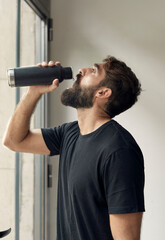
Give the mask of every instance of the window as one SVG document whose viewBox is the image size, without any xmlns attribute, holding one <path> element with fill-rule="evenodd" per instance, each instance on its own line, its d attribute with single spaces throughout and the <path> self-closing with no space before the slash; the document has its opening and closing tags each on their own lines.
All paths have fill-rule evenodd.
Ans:
<svg viewBox="0 0 165 240">
<path fill-rule="evenodd" d="M 0 148 L 1 153 L 0 158 L 0 181 L 4 184 L 0 184 L 1 197 L 0 200 L 0 228 L 4 230 L 10 227 L 12 228 L 11 239 L 17 239 L 40 240 L 45 239 L 45 206 L 46 202 L 45 187 L 45 172 L 46 168 L 45 163 L 45 158 L 39 155 L 15 153 L 5 148 L 4 148 L 1 143 Z M 0 122 L 0 137 L 1 141 L 7 123 L 15 108 L 15 104 L 19 101 L 27 90 L 27 87 L 17 88 L 12 88 L 8 86 L 6 73 L 8 68 L 12 68 L 18 66 L 36 65 L 37 63 L 47 59 L 47 21 L 46 14 L 48 14 L 48 6 L 47 8 L 47 12 L 41 12 L 39 7 L 37 5 L 33 5 L 31 1 L 17 0 L 4 0 L 0 6 L 0 13 L 4 24 L 0 25 L 1 34 L 0 37 L 1 42 L 0 47 L 1 57 L 2 61 L 0 71 L 0 101 L 1 99 L 0 110 L 1 115 Z M 31 127 L 42 127 L 46 125 L 46 120 L 44 117 L 46 109 L 47 96 L 45 94 L 41 99 L 33 115 L 31 123 Z M 42 0 L 41 2 L 46 2 Z"/>
</svg>

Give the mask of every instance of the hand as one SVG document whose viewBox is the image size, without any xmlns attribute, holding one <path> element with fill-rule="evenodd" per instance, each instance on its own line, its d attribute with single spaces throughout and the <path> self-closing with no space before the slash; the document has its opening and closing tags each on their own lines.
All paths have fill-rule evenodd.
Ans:
<svg viewBox="0 0 165 240">
<path fill-rule="evenodd" d="M 34 92 L 39 94 L 40 95 L 41 95 L 45 93 L 54 91 L 59 85 L 59 81 L 58 79 L 54 79 L 51 85 L 44 85 L 30 86 L 28 91 L 30 92 Z M 54 63 L 53 61 L 48 62 L 50 63 L 45 62 L 37 64 L 37 66 L 41 66 L 45 67 L 49 66 L 51 67 L 55 65 L 60 65 L 62 64 L 58 61 Z"/>
</svg>

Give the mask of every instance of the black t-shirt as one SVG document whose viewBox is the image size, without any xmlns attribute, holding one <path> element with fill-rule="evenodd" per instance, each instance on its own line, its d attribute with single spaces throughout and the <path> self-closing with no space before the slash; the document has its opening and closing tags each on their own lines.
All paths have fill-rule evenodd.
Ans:
<svg viewBox="0 0 165 240">
<path fill-rule="evenodd" d="M 79 127 L 77 122 L 68 123 L 52 129 L 42 129 L 42 133 L 46 144 L 50 151 L 50 155 L 60 155 L 59 165 L 58 188 L 57 232 L 57 240 L 108 240 L 113 239 L 111 232 L 109 221 L 109 214 L 119 214 L 140 212 L 144 212 L 144 196 L 143 192 L 144 184 L 144 165 L 142 152 L 137 144 L 131 134 L 115 121 L 111 120 L 103 125 L 95 131 L 86 135 L 81 135 Z"/>
</svg>

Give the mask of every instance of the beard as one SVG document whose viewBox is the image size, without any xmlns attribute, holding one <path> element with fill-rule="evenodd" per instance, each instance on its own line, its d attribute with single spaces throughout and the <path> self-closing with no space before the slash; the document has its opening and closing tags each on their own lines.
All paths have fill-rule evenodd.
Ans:
<svg viewBox="0 0 165 240">
<path fill-rule="evenodd" d="M 93 105 L 93 100 L 94 94 L 96 90 L 96 88 L 94 87 L 87 87 L 89 88 L 81 87 L 79 86 L 81 78 L 82 77 L 81 74 L 78 74 L 77 77 L 77 79 L 73 85 L 73 87 L 69 89 L 67 89 L 62 93 L 61 97 L 61 101 L 63 105 L 72 107 L 77 109 L 80 108 L 91 108 Z"/>
</svg>

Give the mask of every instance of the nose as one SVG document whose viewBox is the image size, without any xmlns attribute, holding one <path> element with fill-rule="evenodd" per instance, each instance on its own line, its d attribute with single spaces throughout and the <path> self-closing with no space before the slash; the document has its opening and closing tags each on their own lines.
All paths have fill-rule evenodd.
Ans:
<svg viewBox="0 0 165 240">
<path fill-rule="evenodd" d="M 82 75 L 83 77 L 85 75 L 88 69 L 89 68 L 83 68 L 79 69 L 78 73 Z"/>
<path fill-rule="evenodd" d="M 83 77 L 84 75 L 84 68 L 80 68 L 82 69 L 79 69 L 78 73 L 82 75 Z"/>
</svg>

